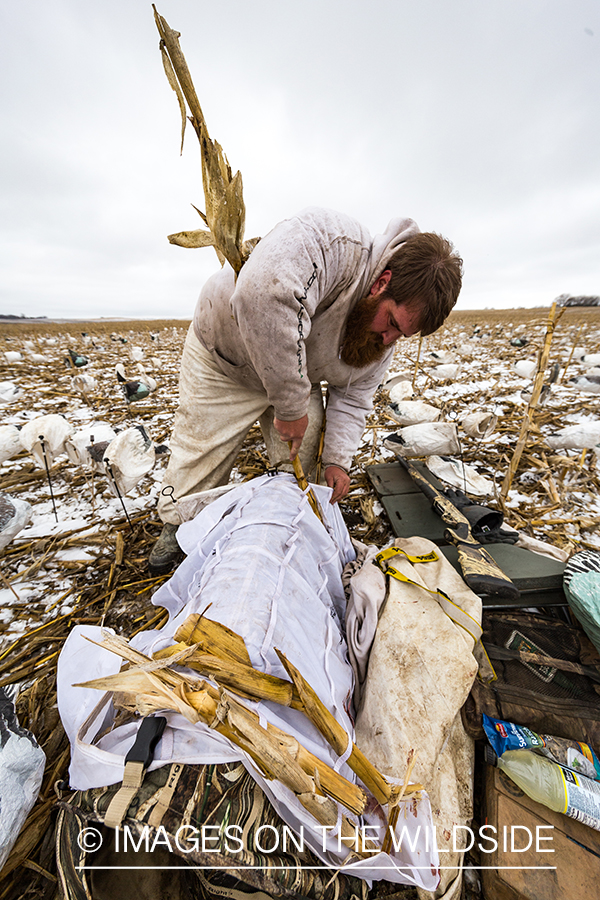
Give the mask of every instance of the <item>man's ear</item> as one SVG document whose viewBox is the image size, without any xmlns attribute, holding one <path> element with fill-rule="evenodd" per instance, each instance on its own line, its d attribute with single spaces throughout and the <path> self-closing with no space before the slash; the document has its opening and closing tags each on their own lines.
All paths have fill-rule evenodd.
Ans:
<svg viewBox="0 0 600 900">
<path fill-rule="evenodd" d="M 387 269 L 380 274 L 370 289 L 370 295 L 377 296 L 384 292 L 390 282 L 392 275 L 391 270 Z"/>
</svg>

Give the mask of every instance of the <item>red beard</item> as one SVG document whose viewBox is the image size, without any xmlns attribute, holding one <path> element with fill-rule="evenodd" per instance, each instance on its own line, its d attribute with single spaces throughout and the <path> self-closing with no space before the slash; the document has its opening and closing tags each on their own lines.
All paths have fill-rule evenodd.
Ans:
<svg viewBox="0 0 600 900">
<path fill-rule="evenodd" d="M 381 359 L 387 350 L 381 335 L 370 328 L 381 299 L 380 295 L 375 297 L 369 296 L 361 299 L 352 310 L 347 321 L 340 356 L 343 362 L 354 368 L 363 368 Z"/>
</svg>

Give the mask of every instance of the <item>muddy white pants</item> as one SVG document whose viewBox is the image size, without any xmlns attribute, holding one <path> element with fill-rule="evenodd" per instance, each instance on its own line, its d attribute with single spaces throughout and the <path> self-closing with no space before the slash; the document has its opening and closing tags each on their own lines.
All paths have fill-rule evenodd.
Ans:
<svg viewBox="0 0 600 900">
<path fill-rule="evenodd" d="M 179 379 L 179 405 L 175 416 L 173 433 L 170 446 L 171 454 L 163 481 L 163 489 L 168 486 L 173 487 L 173 496 L 178 499 L 193 493 L 226 484 L 247 432 L 259 420 L 272 466 L 289 458 L 288 444 L 281 441 L 273 426 L 273 409 L 264 392 L 248 389 L 229 379 L 219 368 L 211 354 L 200 344 L 191 325 L 184 346 Z M 299 454 L 304 470 L 308 475 L 313 467 L 318 448 L 324 411 L 320 384 L 312 389 L 308 413 L 309 423 Z M 158 513 L 162 521 L 179 524 L 180 518 L 172 498 L 161 493 L 158 505 Z"/>
</svg>

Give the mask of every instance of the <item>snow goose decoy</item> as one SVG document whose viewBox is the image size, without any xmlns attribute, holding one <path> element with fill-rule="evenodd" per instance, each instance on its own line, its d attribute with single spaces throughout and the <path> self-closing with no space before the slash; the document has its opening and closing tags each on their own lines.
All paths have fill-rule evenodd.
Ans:
<svg viewBox="0 0 600 900">
<path fill-rule="evenodd" d="M 29 503 L 20 499 L 11 497 L 8 493 L 0 492 L 0 550 L 4 549 L 12 540 L 31 520 L 31 507 Z"/>
<path fill-rule="evenodd" d="M 549 399 L 553 384 L 557 381 L 560 370 L 560 365 L 556 362 L 552 367 L 550 374 L 542 387 L 538 401 L 538 406 L 544 406 L 548 399 Z M 533 394 L 534 382 L 522 390 L 520 394 L 521 398 L 525 403 L 529 404 Z"/>
<path fill-rule="evenodd" d="M 429 372 L 436 380 L 452 380 L 457 378 L 461 370 L 461 363 L 457 364 L 446 364 L 434 366 Z"/>
<path fill-rule="evenodd" d="M 2 464 L 16 455 L 21 452 L 23 448 L 20 437 L 20 428 L 13 425 L 2 425 L 0 428 L 0 464 Z"/>
<path fill-rule="evenodd" d="M 519 360 L 514 363 L 513 368 L 516 374 L 523 378 L 529 379 L 533 377 L 537 369 L 538 364 L 537 361 L 527 360 Z"/>
<path fill-rule="evenodd" d="M 423 401 L 417 400 L 407 400 L 389 404 L 387 410 L 390 416 L 400 425 L 404 427 L 417 424 L 438 421 L 441 415 L 441 410 Z"/>
<path fill-rule="evenodd" d="M 590 375 L 589 373 L 586 375 L 577 376 L 568 380 L 568 384 L 575 388 L 576 388 L 585 392 L 594 393 L 600 393 L 600 375 Z"/>
<path fill-rule="evenodd" d="M 69 459 L 73 464 L 99 471 L 103 471 L 102 460 L 109 443 L 116 437 L 116 433 L 108 423 L 96 422 L 76 432 L 65 441 L 65 449 Z"/>
<path fill-rule="evenodd" d="M 98 385 L 97 381 L 92 375 L 81 373 L 72 377 L 71 381 L 73 388 L 81 393 L 85 397 L 86 394 L 96 389 Z"/>
<path fill-rule="evenodd" d="M 21 390 L 14 382 L 8 381 L 2 381 L 0 384 L 0 405 L 8 405 L 18 399 L 21 394 Z"/>
<path fill-rule="evenodd" d="M 600 366 L 600 354 L 596 353 L 597 354 L 585 354 L 579 359 L 579 363 L 585 367 L 588 368 Z"/>
<path fill-rule="evenodd" d="M 600 421 L 586 421 L 563 428 L 560 432 L 553 436 L 546 438 L 548 445 L 553 449 L 573 449 L 577 450 L 597 448 L 600 443 Z"/>
<path fill-rule="evenodd" d="M 72 427 L 63 416 L 58 414 L 49 414 L 34 418 L 24 425 L 19 433 L 22 446 L 31 453 L 38 464 L 43 468 L 52 466 L 54 457 L 65 451 L 65 443 L 72 433 Z"/>
<path fill-rule="evenodd" d="M 126 494 L 152 469 L 155 463 L 156 455 L 155 446 L 143 426 L 139 425 L 127 429 L 120 433 L 110 442 L 103 456 L 103 463 L 109 475 L 109 486 L 115 495 Z"/>
<path fill-rule="evenodd" d="M 442 350 L 435 350 L 430 352 L 430 357 L 435 361 L 437 365 L 447 365 L 451 364 L 456 363 L 456 354 L 450 351 Z"/>
</svg>

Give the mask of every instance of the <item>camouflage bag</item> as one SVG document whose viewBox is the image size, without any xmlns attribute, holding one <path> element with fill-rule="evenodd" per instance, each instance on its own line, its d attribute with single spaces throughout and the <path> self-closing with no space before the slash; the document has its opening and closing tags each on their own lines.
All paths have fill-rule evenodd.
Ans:
<svg viewBox="0 0 600 900">
<path fill-rule="evenodd" d="M 485 739 L 481 714 L 528 727 L 537 732 L 587 742 L 597 751 L 600 747 L 600 654 L 581 629 L 556 618 L 526 611 L 498 611 L 484 609 L 482 639 L 498 678 L 486 685 L 477 678 L 462 710 L 463 725 L 473 739 Z"/>
<path fill-rule="evenodd" d="M 130 804 L 120 830 L 104 827 L 105 812 L 121 785 L 78 791 L 60 799 L 56 828 L 57 867 L 61 894 L 66 900 L 100 900 L 120 896 L 134 896 L 138 900 L 160 897 L 164 900 L 206 900 L 226 897 L 237 900 L 251 894 L 257 900 L 263 897 L 305 897 L 314 900 L 365 900 L 368 892 L 366 881 L 339 873 L 326 866 L 307 848 L 299 849 L 291 837 L 292 833 L 277 814 L 266 796 L 241 764 L 189 765 L 175 763 L 147 773 L 138 792 Z M 398 886 L 385 883 L 390 891 L 397 892 Z"/>
</svg>

